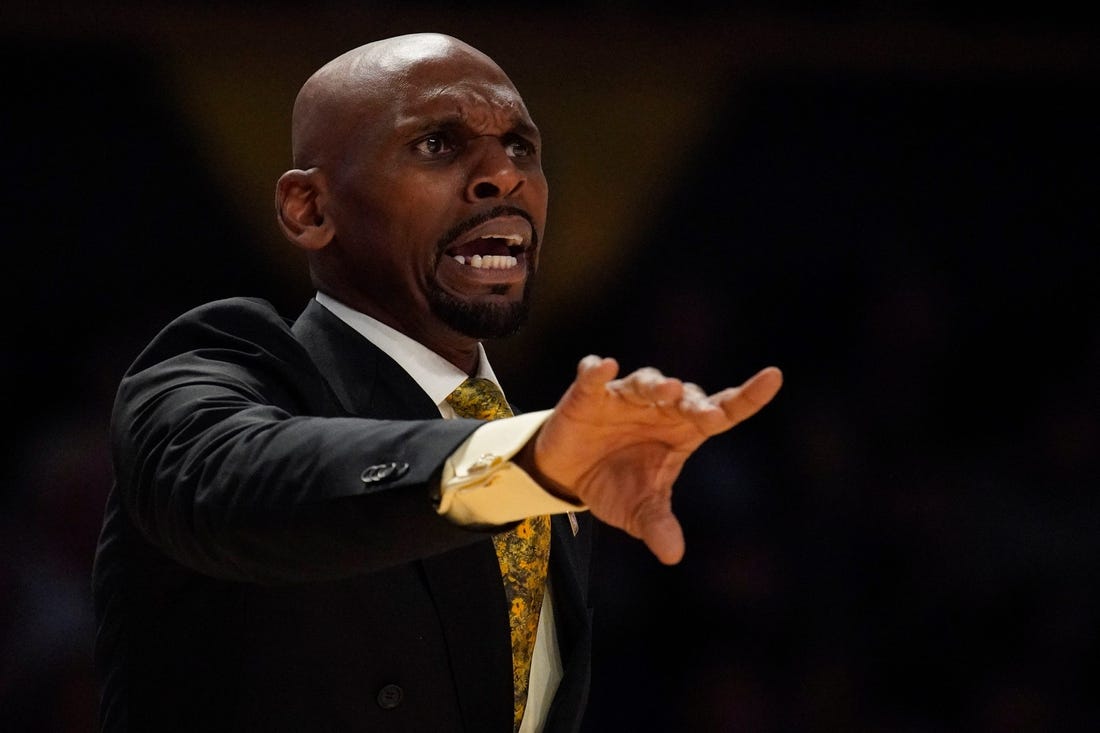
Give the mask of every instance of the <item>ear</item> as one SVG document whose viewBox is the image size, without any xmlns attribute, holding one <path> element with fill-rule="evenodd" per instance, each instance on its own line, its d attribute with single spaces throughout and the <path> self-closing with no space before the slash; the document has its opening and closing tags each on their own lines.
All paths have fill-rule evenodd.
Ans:
<svg viewBox="0 0 1100 733">
<path fill-rule="evenodd" d="M 276 213 L 279 224 L 285 236 L 301 248 L 314 251 L 322 249 L 331 241 L 335 233 L 331 218 L 326 216 L 324 208 L 327 198 L 327 183 L 322 172 L 317 167 L 306 170 L 290 170 L 281 175 L 276 185 Z"/>
</svg>

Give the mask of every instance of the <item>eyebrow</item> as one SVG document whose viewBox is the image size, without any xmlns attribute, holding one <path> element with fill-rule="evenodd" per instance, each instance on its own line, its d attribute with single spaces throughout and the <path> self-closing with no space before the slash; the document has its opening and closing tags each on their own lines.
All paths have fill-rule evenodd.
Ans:
<svg viewBox="0 0 1100 733">
<path fill-rule="evenodd" d="M 451 113 L 436 116 L 424 117 L 418 117 L 414 115 L 407 116 L 404 120 L 400 119 L 395 123 L 395 129 L 400 133 L 414 136 L 438 130 L 451 131 L 457 131 L 469 127 L 462 115 Z M 535 125 L 522 118 L 517 117 L 512 120 L 512 126 L 502 134 L 514 134 L 541 139 L 541 133 Z"/>
</svg>

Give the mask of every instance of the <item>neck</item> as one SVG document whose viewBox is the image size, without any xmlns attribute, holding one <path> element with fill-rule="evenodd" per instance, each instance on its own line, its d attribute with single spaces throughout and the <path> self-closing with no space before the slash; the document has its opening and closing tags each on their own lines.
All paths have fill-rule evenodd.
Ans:
<svg viewBox="0 0 1100 733">
<path fill-rule="evenodd" d="M 425 344 L 442 357 L 470 376 L 475 376 L 479 365 L 479 353 L 477 347 L 477 343 L 475 339 L 469 347 L 455 348 L 441 348 L 437 345 Z"/>
<path fill-rule="evenodd" d="M 479 340 L 456 332 L 448 328 L 440 328 L 438 324 L 432 324 L 430 328 L 417 327 L 421 324 L 406 324 L 395 321 L 388 321 L 373 314 L 369 314 L 431 350 L 470 376 L 475 375 L 479 367 L 480 357 L 478 346 Z"/>
<path fill-rule="evenodd" d="M 475 375 L 479 365 L 479 340 L 454 330 L 432 317 L 424 318 L 400 318 L 389 309 L 380 307 L 373 301 L 345 294 L 339 294 L 332 290 L 325 290 L 330 296 L 351 308 L 371 317 L 416 341 L 437 354 L 470 376 Z"/>
</svg>

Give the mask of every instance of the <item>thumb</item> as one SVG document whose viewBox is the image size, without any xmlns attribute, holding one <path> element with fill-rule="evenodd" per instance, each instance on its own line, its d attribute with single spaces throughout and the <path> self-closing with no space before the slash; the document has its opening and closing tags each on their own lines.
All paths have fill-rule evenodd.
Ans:
<svg viewBox="0 0 1100 733">
<path fill-rule="evenodd" d="M 685 551 L 685 542 L 681 525 L 673 513 L 670 511 L 665 514 L 651 518 L 641 527 L 641 536 L 646 545 L 662 564 L 673 565 L 680 563 Z"/>
</svg>

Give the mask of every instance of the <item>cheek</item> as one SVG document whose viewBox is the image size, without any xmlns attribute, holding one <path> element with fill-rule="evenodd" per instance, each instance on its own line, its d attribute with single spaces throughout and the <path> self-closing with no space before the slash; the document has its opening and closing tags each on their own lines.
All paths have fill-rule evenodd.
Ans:
<svg viewBox="0 0 1100 733">
<path fill-rule="evenodd" d="M 527 182 L 527 191 L 526 200 L 531 214 L 544 225 L 548 207 L 548 184 L 541 170 L 536 174 L 530 175 Z"/>
<path fill-rule="evenodd" d="M 354 222 L 353 227 L 367 236 L 371 243 L 390 251 L 395 254 L 404 251 L 421 249 L 425 237 L 431 238 L 441 208 L 440 199 L 429 185 L 400 180 L 382 179 L 374 183 L 371 190 L 362 192 L 352 210 L 345 212 Z"/>
<path fill-rule="evenodd" d="M 379 192 L 379 199 L 385 202 L 385 207 L 394 221 L 402 222 L 410 228 L 417 229 L 429 226 L 432 221 L 446 218 L 454 205 L 461 200 L 462 189 L 455 176 L 430 175 L 409 175 L 394 178 L 387 183 L 384 191 Z"/>
<path fill-rule="evenodd" d="M 456 196 L 434 181 L 405 181 L 400 185 L 394 185 L 388 190 L 384 205 L 375 212 L 377 223 L 378 245 L 385 250 L 388 261 L 405 272 L 401 275 L 406 281 L 426 279 L 435 268 L 437 243 L 454 224 L 457 216 L 451 203 Z"/>
</svg>

